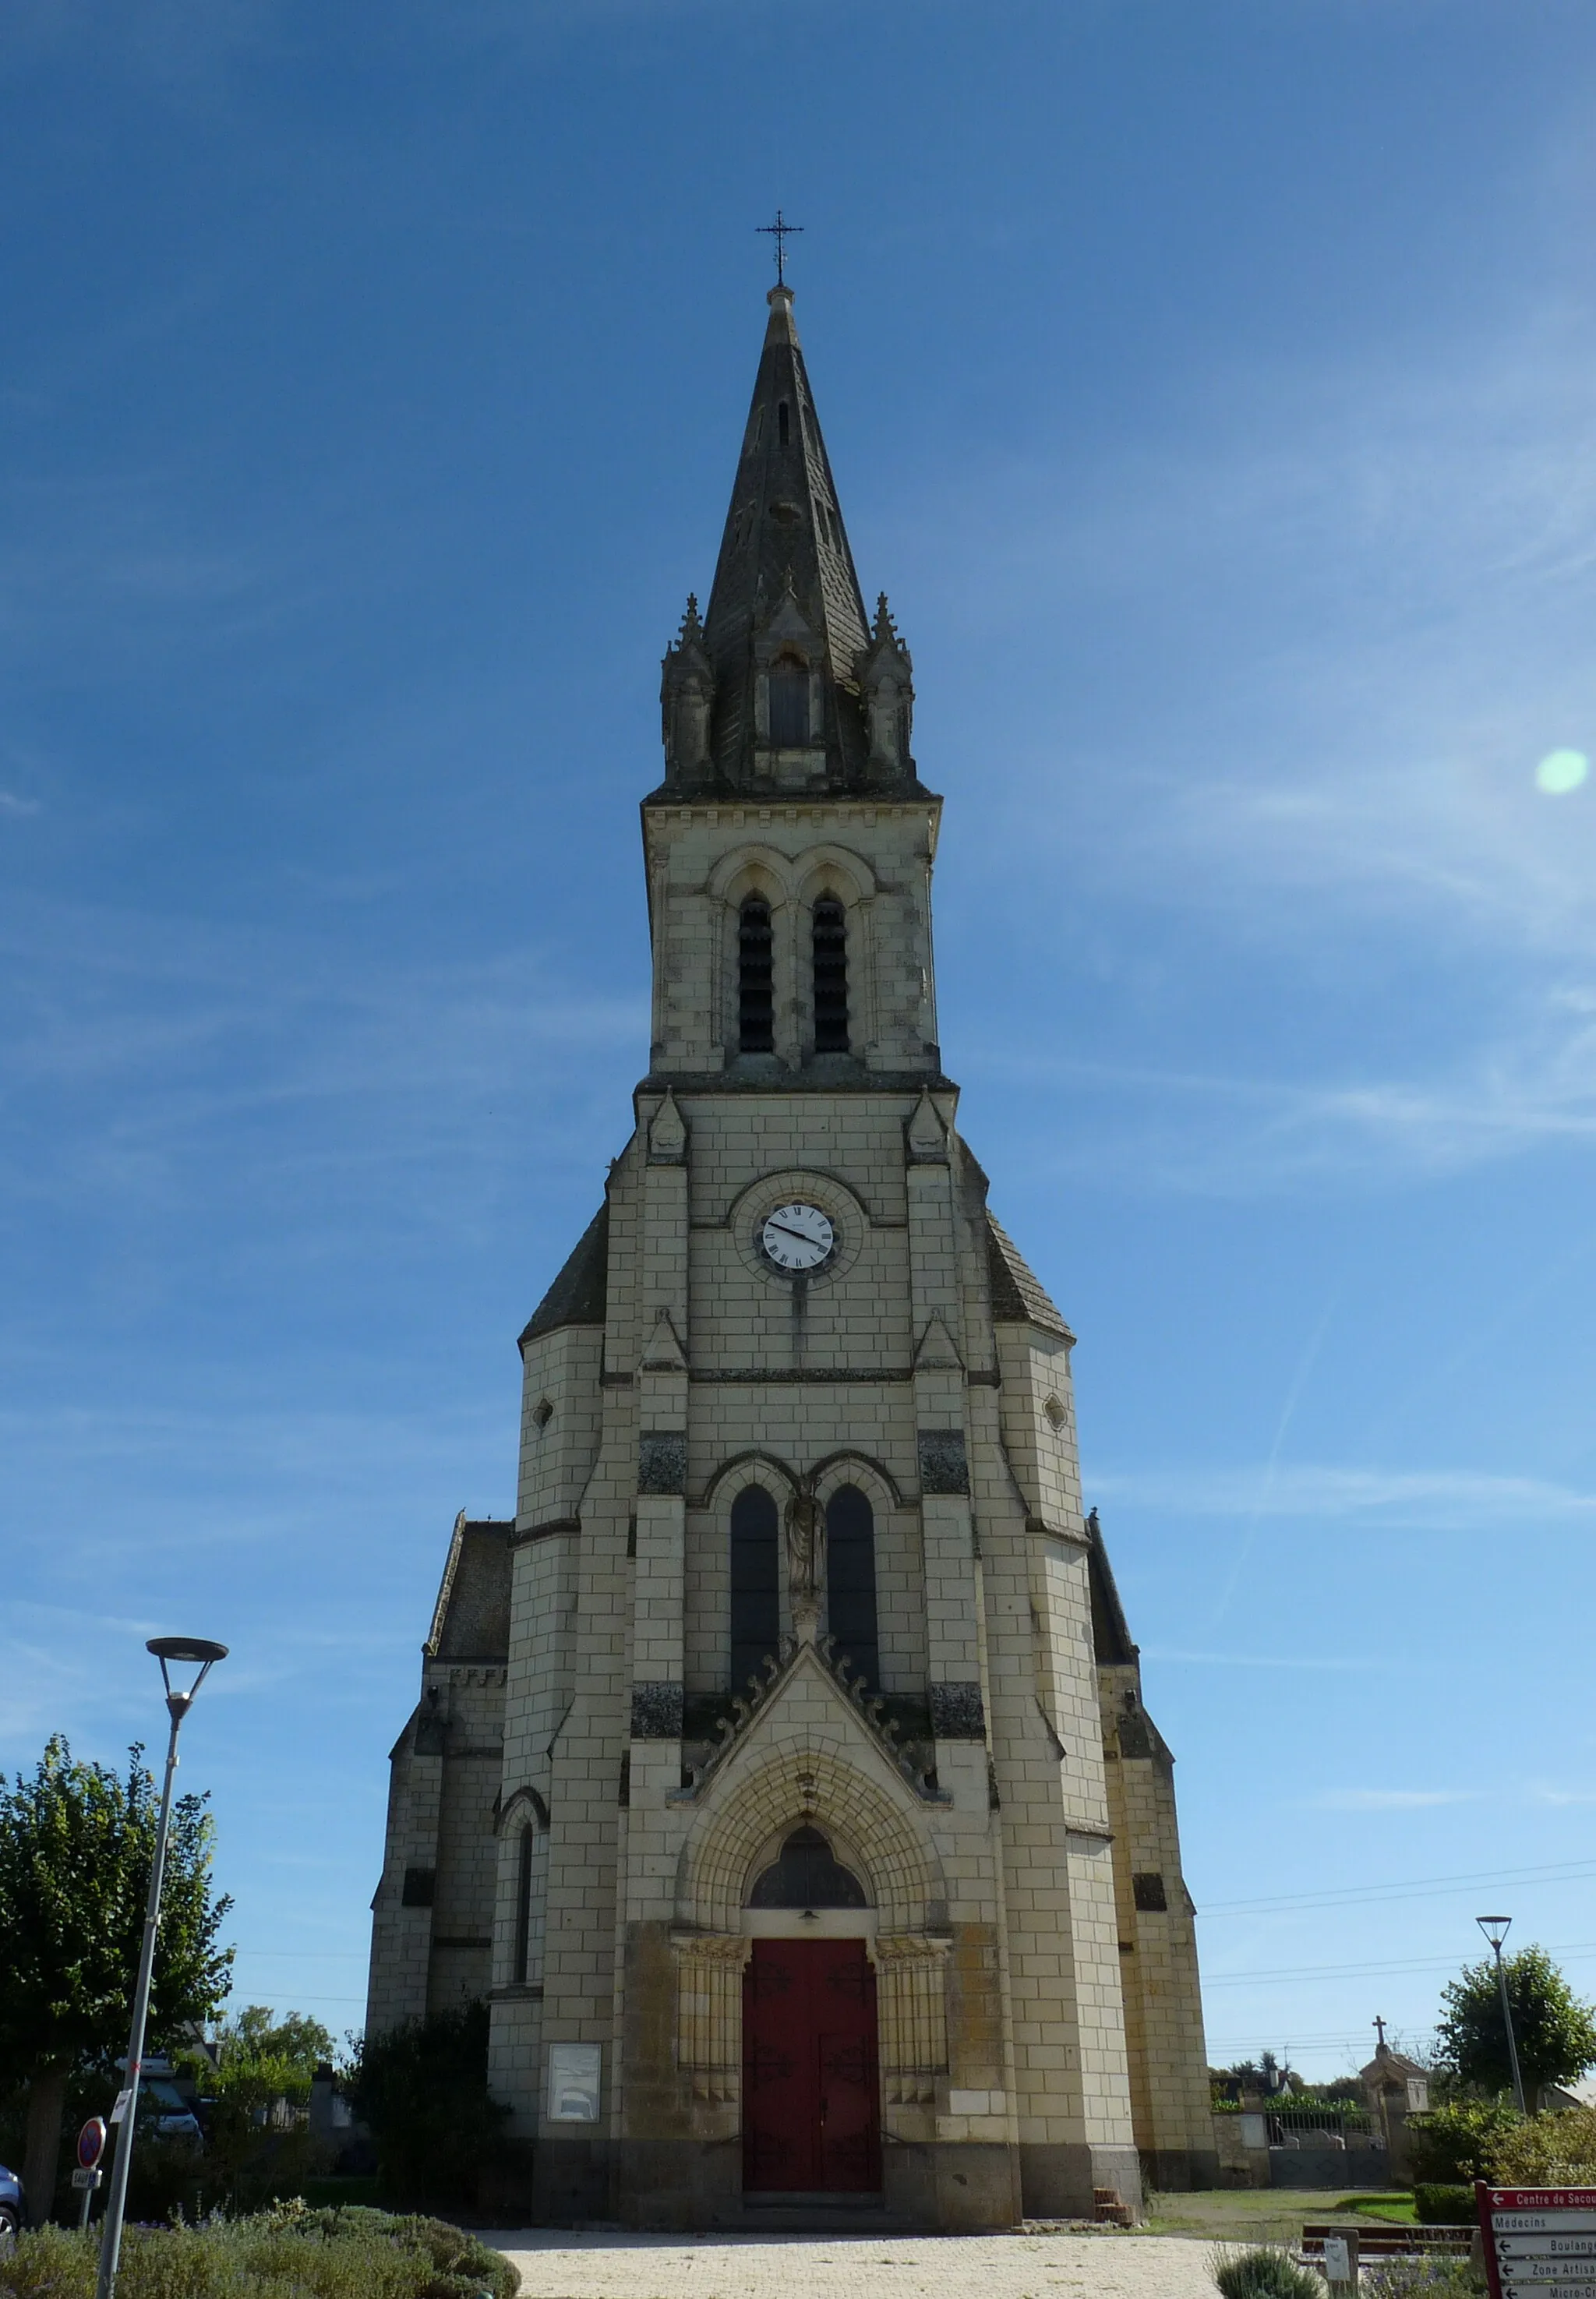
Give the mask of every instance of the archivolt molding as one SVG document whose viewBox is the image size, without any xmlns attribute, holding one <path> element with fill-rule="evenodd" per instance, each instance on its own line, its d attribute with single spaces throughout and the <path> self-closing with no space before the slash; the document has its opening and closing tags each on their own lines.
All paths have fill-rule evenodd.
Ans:
<svg viewBox="0 0 1596 2299">
<path fill-rule="evenodd" d="M 734 1490 L 725 1496 L 726 1507 L 746 1485 L 759 1484 L 770 1492 L 780 1506 L 800 1489 L 798 1473 L 777 1457 L 756 1448 L 732 1456 L 712 1473 L 700 1498 L 694 1498 L 691 1506 L 708 1509 L 719 1507 L 721 1492 L 729 1479 L 734 1481 Z"/>
<path fill-rule="evenodd" d="M 546 1831 L 550 1819 L 549 1807 L 542 1794 L 534 1787 L 528 1785 L 517 1789 L 500 1806 L 495 1824 L 495 1833 L 503 1838 L 522 1826 L 532 1826 L 536 1832 Z"/>
<path fill-rule="evenodd" d="M 855 851 L 827 843 L 806 850 L 794 874 L 797 899 L 806 907 L 827 893 L 836 898 L 851 911 L 871 901 L 879 889 L 876 875 L 868 861 Z"/>
<path fill-rule="evenodd" d="M 730 904 L 756 891 L 774 902 L 801 899 L 811 901 L 818 894 L 831 891 L 850 908 L 871 898 L 878 890 L 878 882 L 870 863 L 856 851 L 832 842 L 805 848 L 800 857 L 790 856 L 769 842 L 752 842 L 728 851 L 717 860 L 706 879 L 706 891 L 712 899 Z"/>
<path fill-rule="evenodd" d="M 864 1490 L 877 1513 L 903 1506 L 902 1497 L 893 1477 L 877 1460 L 857 1451 L 845 1448 L 823 1457 L 808 1473 L 817 1498 L 824 1505 L 839 1488 L 852 1483 Z"/>
<path fill-rule="evenodd" d="M 837 1837 L 858 1860 L 862 1879 L 885 1932 L 923 1932 L 941 1919 L 947 1897 L 934 1847 L 895 1799 L 859 1769 L 805 1732 L 779 1745 L 748 1772 L 737 1765 L 683 1847 L 677 1874 L 677 1921 L 705 1932 L 736 1931 L 757 1863 L 774 1838 L 807 1822 Z"/>
</svg>

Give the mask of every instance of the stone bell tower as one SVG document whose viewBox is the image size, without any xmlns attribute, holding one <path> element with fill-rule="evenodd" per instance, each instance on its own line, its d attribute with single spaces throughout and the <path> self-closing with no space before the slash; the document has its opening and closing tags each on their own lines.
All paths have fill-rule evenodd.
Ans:
<svg viewBox="0 0 1596 2299">
<path fill-rule="evenodd" d="M 1139 1668 L 1077 1472 L 1068 1328 L 991 1213 L 938 1045 L 929 892 L 942 809 L 913 763 L 913 666 L 883 598 L 867 618 L 784 284 L 775 291 L 708 610 L 690 602 L 662 668 L 665 778 L 641 808 L 654 973 L 651 1059 L 602 1208 L 526 1328 L 520 1481 L 513 1527 L 462 1526 L 503 1593 L 503 1674 L 448 1668 L 454 1581 L 438 1600 L 425 1701 L 396 1751 L 388 1863 L 375 1906 L 373 2020 L 448 1998 L 395 1975 L 445 1971 L 456 1996 L 476 1985 L 402 1922 L 414 1876 L 480 1944 L 493 2021 L 492 2076 L 542 2218 L 620 2215 L 641 2226 L 820 2224 L 844 2207 L 888 2225 L 985 2228 L 1140 2196 L 1140 2157 L 1166 2187 L 1207 2177 L 1212 2158 L 1192 1910 L 1180 1874 L 1169 1755 L 1142 1708 Z M 450 1702 L 478 1755 L 491 1696 L 502 1735 L 492 1810 L 449 1789 Z"/>
</svg>

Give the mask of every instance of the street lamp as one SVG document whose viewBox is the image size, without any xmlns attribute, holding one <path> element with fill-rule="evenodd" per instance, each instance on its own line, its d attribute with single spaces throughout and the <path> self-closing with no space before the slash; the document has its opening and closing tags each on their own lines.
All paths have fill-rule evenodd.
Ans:
<svg viewBox="0 0 1596 2299">
<path fill-rule="evenodd" d="M 1475 1921 L 1493 1949 L 1510 2066 L 1515 2104 L 1521 2114 L 1525 2112 L 1525 2098 L 1519 2062 L 1502 1955 L 1502 1946 L 1513 1919 L 1506 1916 L 1479 1916 Z"/>
<path fill-rule="evenodd" d="M 113 2299 L 137 2109 L 146 2022 L 151 1988 L 180 1726 L 212 1664 L 228 1656 L 228 1647 L 209 1640 L 181 1638 L 158 1638 L 148 1640 L 146 1648 L 159 1661 L 170 1725 L 162 1796 L 160 1809 L 129 2036 L 124 2085 L 99 2255 L 96 2299 Z M 168 1664 L 196 1666 L 198 1672 L 186 1689 L 173 1688 Z"/>
</svg>

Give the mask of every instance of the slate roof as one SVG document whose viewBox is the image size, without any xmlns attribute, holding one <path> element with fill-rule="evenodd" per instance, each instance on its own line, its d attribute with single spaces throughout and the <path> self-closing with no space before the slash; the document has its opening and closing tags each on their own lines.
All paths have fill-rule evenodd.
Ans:
<svg viewBox="0 0 1596 2299">
<path fill-rule="evenodd" d="M 704 625 L 704 638 L 718 683 L 714 753 L 719 776 L 733 784 L 743 779 L 753 733 L 751 640 L 790 584 L 799 606 L 822 641 L 829 676 L 827 734 L 830 780 L 845 779 L 863 763 L 864 737 L 858 709 L 839 709 L 838 685 L 849 680 L 869 640 L 866 614 L 794 319 L 792 290 L 785 286 L 770 292 L 769 321 Z"/>
<path fill-rule="evenodd" d="M 988 1210 L 986 1216 L 988 1233 L 988 1258 L 993 1314 L 996 1322 L 1024 1322 L 1073 1341 L 1074 1337 L 1062 1316 L 995 1217 Z"/>
<path fill-rule="evenodd" d="M 552 1283 L 518 1340 L 522 1350 L 529 1341 L 561 1328 L 574 1325 L 603 1325 L 606 1318 L 609 1226 L 609 1208 L 607 1199 Z"/>
<path fill-rule="evenodd" d="M 1086 1529 L 1090 1540 L 1089 1573 L 1094 1655 L 1099 1666 L 1127 1665 L 1135 1663 L 1139 1651 L 1131 1636 L 1109 1559 L 1096 1508 L 1086 1518 Z"/>
<path fill-rule="evenodd" d="M 462 1511 L 456 1520 L 425 1651 L 429 1657 L 479 1663 L 507 1664 L 510 1630 L 511 1567 L 510 1539 L 513 1530 L 512 1520 L 467 1520 Z"/>
</svg>

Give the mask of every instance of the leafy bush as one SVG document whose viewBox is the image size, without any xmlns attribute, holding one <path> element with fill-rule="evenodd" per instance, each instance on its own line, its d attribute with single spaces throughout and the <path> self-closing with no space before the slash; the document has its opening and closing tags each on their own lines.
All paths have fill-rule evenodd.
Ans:
<svg viewBox="0 0 1596 2299">
<path fill-rule="evenodd" d="M 1220 2251 L 1213 2257 L 1212 2276 L 1223 2299 L 1324 2299 L 1325 2287 L 1317 2273 L 1298 2265 L 1284 2250 L 1262 2245 L 1238 2252 Z"/>
<path fill-rule="evenodd" d="M 1438 2107 L 1423 2115 L 1409 2118 L 1408 2124 L 1411 2163 L 1416 2181 L 1460 2185 L 1488 2175 L 1498 2146 L 1523 2121 L 1515 2109 L 1500 2103 L 1464 2100 Z"/>
<path fill-rule="evenodd" d="M 1416 2215 L 1420 2223 L 1428 2225 L 1474 2224 L 1478 2217 L 1475 2198 L 1472 2186 L 1459 2184 L 1420 2182 L 1415 2187 Z"/>
<path fill-rule="evenodd" d="M 1487 2176 L 1507 2184 L 1538 2185 L 1580 2185 L 1596 2181 L 1596 2107 L 1575 2107 L 1541 2114 L 1503 2134 L 1492 2149 Z"/>
<path fill-rule="evenodd" d="M 1487 2286 L 1467 2261 L 1454 2255 L 1447 2258 L 1427 2257 L 1389 2258 L 1372 2262 L 1362 2269 L 1359 2280 L 1360 2299 L 1480 2299 Z"/>
<path fill-rule="evenodd" d="M 507 2261 L 461 2230 L 433 2219 L 399 2218 L 361 2208 L 315 2212 L 290 2204 L 248 2219 L 161 2229 L 129 2227 L 125 2236 L 119 2277 L 119 2299 L 513 2299 L 520 2278 Z M 10 2256 L 0 2256 L 0 2299 L 94 2299 L 98 2236 L 46 2228 L 23 2236 Z"/>
<path fill-rule="evenodd" d="M 475 2201 L 479 2174 L 499 2154 L 500 2130 L 509 2110 L 490 2100 L 487 2088 L 488 2011 L 479 1999 L 451 2012 L 411 2021 L 360 2046 L 347 2091 L 357 2113 L 370 2127 L 376 2145 L 382 2192 L 403 2200 Z"/>
</svg>

